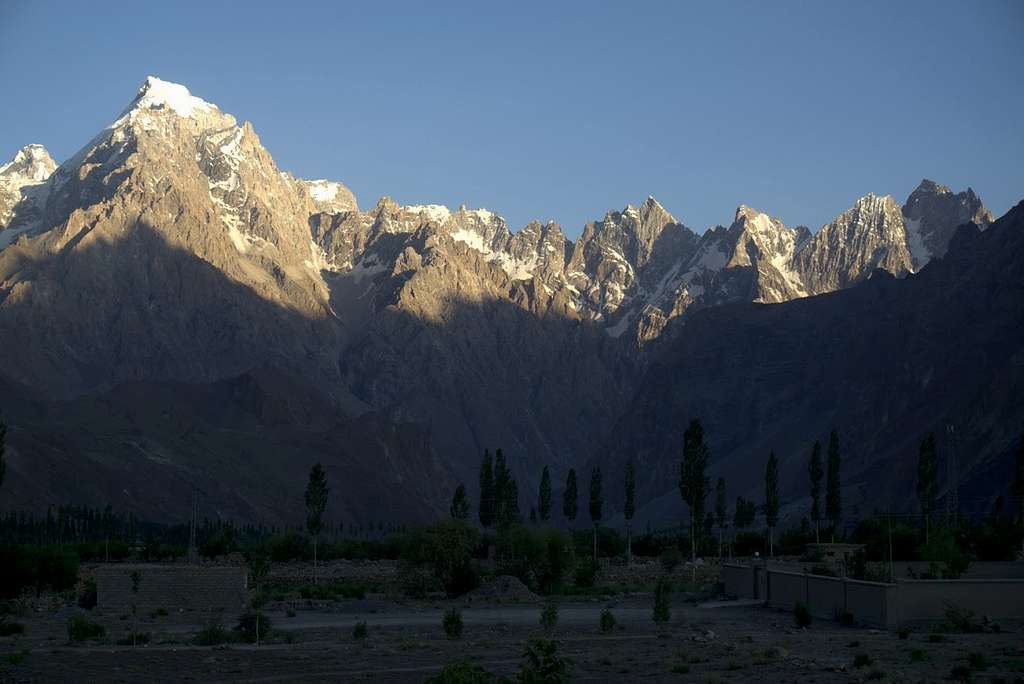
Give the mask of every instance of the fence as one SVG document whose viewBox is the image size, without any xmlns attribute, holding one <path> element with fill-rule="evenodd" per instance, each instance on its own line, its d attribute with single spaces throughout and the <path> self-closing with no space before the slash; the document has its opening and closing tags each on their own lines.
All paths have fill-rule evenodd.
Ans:
<svg viewBox="0 0 1024 684">
<path fill-rule="evenodd" d="M 244 608 L 247 591 L 247 575 L 244 567 L 218 567 L 195 565 L 169 565 L 119 564 L 99 568 L 96 573 L 97 607 L 100 611 L 114 613 L 128 613 L 133 603 L 140 614 L 162 609 L 169 612 L 238 613 Z M 133 590 L 132 574 L 138 572 L 137 592 Z"/>
<path fill-rule="evenodd" d="M 721 570 L 722 579 L 726 592 L 740 597 L 761 600 L 773 608 L 791 611 L 797 602 L 803 603 L 814 617 L 821 619 L 836 619 L 848 612 L 859 623 L 889 628 L 912 622 L 943 619 L 948 608 L 952 606 L 996 619 L 1024 619 L 1024 579 L 902 580 L 895 583 L 879 583 L 785 571 L 759 565 L 724 564 Z"/>
</svg>

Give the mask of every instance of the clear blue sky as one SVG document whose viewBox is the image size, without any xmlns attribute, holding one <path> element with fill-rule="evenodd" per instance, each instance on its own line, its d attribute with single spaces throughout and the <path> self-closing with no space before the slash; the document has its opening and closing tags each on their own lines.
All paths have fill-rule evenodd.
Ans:
<svg viewBox="0 0 1024 684">
<path fill-rule="evenodd" d="M 252 123 L 280 166 L 302 177 L 342 179 L 366 208 L 386 193 L 400 202 L 480 205 L 502 213 L 516 229 L 532 218 L 557 220 L 575 237 L 585 222 L 652 194 L 681 220 L 697 230 L 728 221 L 741 202 L 814 230 L 867 192 L 890 193 L 902 202 L 923 176 L 961 189 L 971 184 L 997 216 L 1024 197 L 1024 1 L 932 2 L 398 3 L 46 2 L 0 1 L 0 156 L 6 159 L 27 142 L 43 142 L 60 162 L 119 114 L 148 73 L 188 85 L 193 93 Z"/>
</svg>

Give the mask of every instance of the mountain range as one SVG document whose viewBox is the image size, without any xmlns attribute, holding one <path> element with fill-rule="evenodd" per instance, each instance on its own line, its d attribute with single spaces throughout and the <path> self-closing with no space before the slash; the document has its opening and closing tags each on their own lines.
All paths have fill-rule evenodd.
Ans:
<svg viewBox="0 0 1024 684">
<path fill-rule="evenodd" d="M 651 197 L 586 225 L 574 241 L 556 223 L 532 222 L 515 232 L 492 210 L 401 204 L 385 196 L 366 210 L 339 180 L 301 180 L 279 169 L 253 129 L 178 85 L 150 77 L 118 118 L 59 166 L 41 145 L 28 145 L 0 170 L 0 405 L 10 426 L 8 506 L 38 509 L 56 501 L 107 505 L 171 521 L 187 516 L 195 488 L 213 515 L 272 521 L 298 519 L 304 475 L 319 460 L 332 475 L 337 520 L 415 520 L 442 513 L 457 480 L 473 486 L 483 448 L 504 448 L 528 511 L 543 464 L 557 477 L 598 464 L 615 474 L 629 457 L 642 463 L 640 517 L 660 521 L 681 514 L 675 482 L 685 421 L 697 416 L 708 426 L 713 472 L 727 476 L 736 493 L 755 494 L 768 450 L 779 451 L 785 488 L 797 516 L 808 445 L 837 426 L 847 447 L 846 481 L 856 505 L 909 506 L 917 444 L 925 431 L 950 428 L 965 486 L 994 495 L 1024 417 L 1014 401 L 1024 351 L 1020 206 L 996 222 L 971 188 L 959 192 L 925 179 L 904 203 L 870 193 L 815 233 L 741 204 L 730 223 L 697 234 Z"/>
</svg>

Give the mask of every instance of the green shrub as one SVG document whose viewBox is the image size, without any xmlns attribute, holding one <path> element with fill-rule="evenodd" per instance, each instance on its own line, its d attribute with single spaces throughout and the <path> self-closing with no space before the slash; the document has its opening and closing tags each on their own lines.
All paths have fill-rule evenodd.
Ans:
<svg viewBox="0 0 1024 684">
<path fill-rule="evenodd" d="M 921 649 L 913 649 L 910 654 L 910 658 L 912 662 L 923 662 L 925 659 L 925 652 Z"/>
<path fill-rule="evenodd" d="M 665 572 L 671 574 L 680 566 L 683 561 L 683 556 L 678 546 L 672 545 L 665 548 L 660 555 L 660 562 Z"/>
<path fill-rule="evenodd" d="M 38 593 L 47 590 L 62 592 L 73 589 L 78 581 L 78 557 L 74 552 L 52 547 L 41 547 L 9 545 L 0 547 L 0 599 L 17 597 L 27 589 L 31 589 Z"/>
<path fill-rule="evenodd" d="M 797 601 L 794 606 L 794 619 L 798 627 L 804 628 L 810 625 L 812 621 L 812 617 L 809 608 L 803 602 Z"/>
<path fill-rule="evenodd" d="M 401 555 L 407 566 L 412 570 L 427 571 L 442 588 L 449 597 L 457 597 L 477 587 L 479 583 L 479 577 L 473 565 L 472 555 L 481 538 L 476 528 L 457 520 L 444 520 L 419 529 L 407 536 L 402 543 Z"/>
<path fill-rule="evenodd" d="M 134 631 L 130 631 L 126 636 L 116 642 L 117 645 L 126 646 L 131 646 L 144 645 L 150 643 L 151 636 L 149 633 Z"/>
<path fill-rule="evenodd" d="M 897 633 L 899 640 L 906 640 L 910 637 L 911 632 L 910 628 L 906 627 L 900 627 Z"/>
<path fill-rule="evenodd" d="M 616 627 L 616 620 L 611 610 L 605 608 L 600 615 L 600 631 L 603 633 L 609 633 Z"/>
<path fill-rule="evenodd" d="M 958 665 L 953 667 L 948 678 L 954 681 L 968 684 L 974 681 L 973 671 L 967 665 Z"/>
<path fill-rule="evenodd" d="M 848 627 L 852 627 L 855 621 L 854 614 L 849 610 L 843 612 L 840 616 L 840 622 L 843 626 Z"/>
<path fill-rule="evenodd" d="M 12 636 L 17 635 L 21 635 L 25 633 L 25 628 L 23 624 L 7 622 L 0 619 L 0 637 Z"/>
<path fill-rule="evenodd" d="M 446 610 L 443 617 L 442 625 L 447 638 L 452 640 L 461 638 L 463 631 L 463 622 L 461 612 L 456 608 L 453 607 Z"/>
<path fill-rule="evenodd" d="M 587 558 L 577 563 L 575 570 L 574 582 L 576 587 L 587 588 L 594 586 L 599 569 L 599 565 L 591 558 Z"/>
<path fill-rule="evenodd" d="M 232 636 L 223 626 L 219 619 L 213 619 L 207 623 L 199 633 L 195 636 L 195 644 L 202 646 L 214 646 L 228 643 L 232 641 Z"/>
<path fill-rule="evenodd" d="M 88 640 L 96 640 L 103 639 L 106 633 L 104 627 L 97 623 L 93 623 L 83 616 L 79 615 L 73 615 L 69 620 L 67 626 L 67 630 L 69 641 L 74 642 L 82 642 Z"/>
<path fill-rule="evenodd" d="M 668 622 L 671 616 L 671 601 L 672 587 L 671 580 L 667 577 L 663 576 L 658 579 L 655 587 L 654 596 L 653 619 L 656 624 L 662 625 Z"/>
<path fill-rule="evenodd" d="M 989 664 L 986 657 L 983 653 L 975 652 L 968 653 L 968 661 L 969 667 L 973 670 L 986 670 Z"/>
<path fill-rule="evenodd" d="M 947 604 L 945 612 L 946 619 L 951 630 L 960 633 L 976 633 L 982 631 L 982 625 L 976 620 L 974 611 L 963 609 L 951 604 Z"/>
<path fill-rule="evenodd" d="M 352 634 L 353 641 L 365 641 L 368 637 L 368 629 L 367 624 L 363 621 L 359 621 L 354 626 Z"/>
<path fill-rule="evenodd" d="M 495 684 L 498 680 L 495 675 L 465 660 L 446 665 L 438 675 L 425 680 L 425 684 Z"/>
<path fill-rule="evenodd" d="M 257 612 L 247 612 L 239 617 L 235 630 L 239 635 L 242 641 L 246 643 L 256 643 L 257 637 L 261 640 L 265 639 L 271 630 L 272 625 L 270 620 L 266 615 L 259 613 L 257 618 Z"/>
<path fill-rule="evenodd" d="M 558 642 L 553 640 L 541 640 L 533 641 L 529 643 L 523 655 L 525 661 L 521 666 L 519 672 L 519 681 L 523 684 L 551 684 L 569 681 L 573 663 L 568 659 L 557 656 Z"/>
<path fill-rule="evenodd" d="M 92 610 L 97 604 L 97 590 L 96 583 L 94 578 L 88 578 L 83 584 L 82 590 L 78 596 L 77 602 L 80 607 L 86 610 Z"/>
<path fill-rule="evenodd" d="M 29 649 L 22 649 L 22 650 L 10 653 L 6 657 L 7 663 L 13 666 L 21 665 L 30 653 Z"/>
<path fill-rule="evenodd" d="M 860 653 L 855 655 L 853 666 L 858 669 L 862 668 L 869 667 L 873 664 L 873 660 L 868 654 L 864 653 Z"/>
<path fill-rule="evenodd" d="M 555 628 L 558 622 L 558 608 L 556 604 L 552 602 L 548 602 L 543 608 L 540 615 L 540 624 L 544 629 L 549 631 Z"/>
<path fill-rule="evenodd" d="M 884 672 L 877 670 L 872 670 L 866 677 L 867 680 L 882 680 L 885 676 Z"/>
<path fill-rule="evenodd" d="M 680 674 L 687 674 L 691 671 L 689 665 L 683 664 L 678 664 L 673 666 L 671 670 L 673 673 Z"/>
</svg>

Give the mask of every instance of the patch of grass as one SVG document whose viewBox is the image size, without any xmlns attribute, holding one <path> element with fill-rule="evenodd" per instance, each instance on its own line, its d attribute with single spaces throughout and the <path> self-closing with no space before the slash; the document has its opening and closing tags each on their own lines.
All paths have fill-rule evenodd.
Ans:
<svg viewBox="0 0 1024 684">
<path fill-rule="evenodd" d="M 355 623 L 352 634 L 352 639 L 355 641 L 365 641 L 368 637 L 368 629 L 367 624 L 363 621 Z"/>
<path fill-rule="evenodd" d="M 151 613 L 151 618 L 155 619 L 160 617 L 164 617 L 168 616 L 168 611 L 163 608 L 159 608 Z"/>
<path fill-rule="evenodd" d="M 928 643 L 941 643 L 945 641 L 945 637 L 941 634 L 935 633 L 931 633 L 928 637 Z"/>
<path fill-rule="evenodd" d="M 973 671 L 967 665 L 958 665 L 953 667 L 949 674 L 948 679 L 966 684 L 968 684 L 974 681 Z"/>
<path fill-rule="evenodd" d="M 289 608 L 287 609 L 286 610 L 286 617 L 290 618 L 294 618 L 296 615 L 295 609 Z"/>
<path fill-rule="evenodd" d="M 900 640 L 907 640 L 911 634 L 911 630 L 907 627 L 903 627 L 898 630 L 897 635 Z"/>
<path fill-rule="evenodd" d="M 572 661 L 557 654 L 559 643 L 553 640 L 545 640 L 541 639 L 528 643 L 526 650 L 523 654 L 525 662 L 521 665 L 519 673 L 519 681 L 526 683 L 549 683 L 568 682 L 573 666 Z"/>
<path fill-rule="evenodd" d="M 921 649 L 913 649 L 910 653 L 911 662 L 923 662 L 926 656 L 925 652 Z"/>
<path fill-rule="evenodd" d="M 616 627 L 616 619 L 610 609 L 605 608 L 600 615 L 600 631 L 603 633 L 609 633 Z"/>
<path fill-rule="evenodd" d="M 453 607 L 445 611 L 442 622 L 442 625 L 447 638 L 452 640 L 461 638 L 463 631 L 463 622 L 461 613 L 457 608 Z"/>
<path fill-rule="evenodd" d="M 729 671 L 736 671 L 741 669 L 745 666 L 735 661 L 731 660 L 726 664 L 726 669 Z"/>
<path fill-rule="evenodd" d="M 671 672 L 678 674 L 687 674 L 691 671 L 689 665 L 683 664 L 677 664 L 671 668 Z"/>
<path fill-rule="evenodd" d="M 14 666 L 20 665 L 27 657 L 31 652 L 27 649 L 23 649 L 6 655 L 6 662 L 11 665 Z"/>
<path fill-rule="evenodd" d="M 848 648 L 857 648 L 861 645 L 859 641 L 857 640 L 852 640 L 854 641 L 850 641 L 847 645 Z"/>
<path fill-rule="evenodd" d="M 870 655 L 866 653 L 857 653 L 854 659 L 853 666 L 858 669 L 868 667 L 870 667 L 874 662 Z"/>
<path fill-rule="evenodd" d="M 83 616 L 77 615 L 73 615 L 69 620 L 67 626 L 67 630 L 69 641 L 78 643 L 89 640 L 97 640 L 102 639 L 106 636 L 106 631 L 102 624 L 94 623 Z"/>
<path fill-rule="evenodd" d="M 866 677 L 867 680 L 882 680 L 885 676 L 884 672 L 877 670 L 872 670 Z"/>
<path fill-rule="evenodd" d="M 963 609 L 951 604 L 947 604 L 945 614 L 948 623 L 951 631 L 962 633 L 976 633 L 982 631 L 982 625 L 976 620 L 974 611 Z"/>
<path fill-rule="evenodd" d="M 989 664 L 985 655 L 979 652 L 970 652 L 968 655 L 968 665 L 973 670 L 984 670 L 988 668 Z"/>
<path fill-rule="evenodd" d="M 671 603 L 672 585 L 671 581 L 668 577 L 664 576 L 659 578 L 655 587 L 654 596 L 653 619 L 656 624 L 661 625 L 668 623 L 671 617 Z"/>
<path fill-rule="evenodd" d="M 445 666 L 438 675 L 425 680 L 425 684 L 491 684 L 498 681 L 495 675 L 472 663 L 467 660 L 461 660 Z"/>
<path fill-rule="evenodd" d="M 151 636 L 149 633 L 139 632 L 131 632 L 121 639 L 116 642 L 119 646 L 131 646 L 144 645 L 150 643 Z"/>
</svg>

